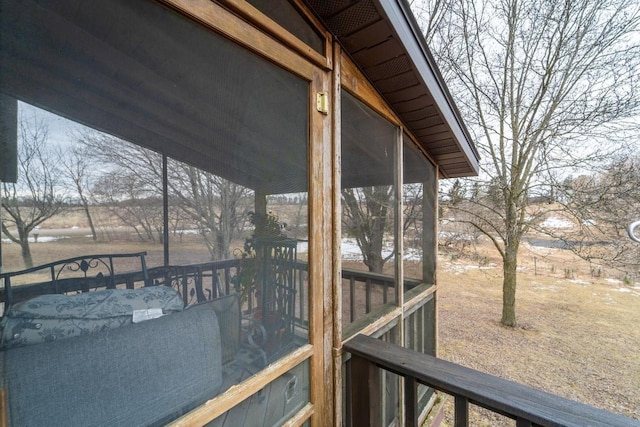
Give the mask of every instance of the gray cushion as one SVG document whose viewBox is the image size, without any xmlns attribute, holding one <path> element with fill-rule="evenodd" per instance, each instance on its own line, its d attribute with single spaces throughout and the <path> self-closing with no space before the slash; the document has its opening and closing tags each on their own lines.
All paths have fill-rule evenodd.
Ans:
<svg viewBox="0 0 640 427">
<path fill-rule="evenodd" d="M 217 318 L 211 304 L 203 304 L 184 311 L 129 326 L 42 344 L 11 349 L 4 352 L 4 370 L 9 420 L 13 426 L 142 426 L 163 424 L 216 395 L 222 383 L 220 340 Z"/>
<path fill-rule="evenodd" d="M 222 345 L 222 364 L 224 365 L 235 360 L 240 343 L 241 326 L 240 305 L 239 295 L 235 294 L 228 294 L 204 304 L 211 304 L 216 313 L 220 329 Z"/>
<path fill-rule="evenodd" d="M 0 350 L 56 340 L 89 333 L 94 333 L 130 324 L 135 310 L 161 309 L 165 314 L 183 310 L 183 303 L 181 297 L 174 289 L 166 286 L 155 286 L 129 290 L 125 289 L 103 290 L 73 295 L 46 294 L 16 304 L 9 309 L 0 323 L 2 334 L 0 342 Z"/>
</svg>

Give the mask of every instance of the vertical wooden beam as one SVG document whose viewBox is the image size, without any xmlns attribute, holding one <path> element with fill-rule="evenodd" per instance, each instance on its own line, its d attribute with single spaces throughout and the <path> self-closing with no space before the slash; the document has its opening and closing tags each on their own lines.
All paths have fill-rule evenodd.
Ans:
<svg viewBox="0 0 640 427">
<path fill-rule="evenodd" d="M 380 406 L 380 417 L 382 425 L 386 425 L 388 419 L 390 419 L 388 411 L 388 400 L 393 396 L 389 388 L 389 382 L 393 385 L 392 381 L 388 381 L 389 377 L 388 372 L 380 369 L 380 389 L 381 399 L 379 404 Z M 393 342 L 393 337 L 388 335 L 390 331 L 386 334 L 387 336 L 386 341 Z M 396 387 L 398 386 L 396 383 Z"/>
<path fill-rule="evenodd" d="M 169 241 L 169 208 L 168 185 L 168 158 L 166 154 L 162 154 L 162 182 L 163 204 L 163 239 L 164 265 L 165 267 L 170 264 Z"/>
<path fill-rule="evenodd" d="M 333 426 L 342 427 L 344 414 L 342 413 L 343 401 L 342 339 L 342 258 L 341 249 L 342 227 L 341 190 L 341 74 L 341 46 L 337 43 L 333 43 L 333 70 L 331 83 L 332 153 L 332 205 L 333 209 L 332 216 L 332 245 L 333 249 L 332 258 L 333 273 L 331 283 L 333 306 L 333 350 L 333 370 L 334 374 L 333 383 Z M 352 292 L 351 297 L 352 311 L 354 304 L 354 297 Z"/>
<path fill-rule="evenodd" d="M 1 388 L 0 389 L 0 427 L 7 427 L 8 423 L 7 405 L 6 398 L 6 391 L 4 387 L 3 387 Z"/>
<path fill-rule="evenodd" d="M 336 113 L 330 110 L 328 116 L 316 110 L 316 95 L 321 92 L 328 93 L 331 85 L 330 74 L 315 67 L 310 86 L 309 100 L 310 120 L 309 171 L 309 210 L 310 214 L 309 235 L 309 298 L 310 304 L 309 311 L 310 339 L 313 346 L 313 355 L 311 359 L 311 400 L 314 406 L 314 412 L 311 418 L 312 426 L 324 426 L 333 424 L 334 400 L 333 341 L 333 300 L 332 295 L 333 262 L 333 241 L 324 237 L 330 235 L 333 222 L 333 190 L 332 172 L 333 162 L 332 137 L 332 115 Z"/>
<path fill-rule="evenodd" d="M 430 179 L 423 183 L 422 223 L 423 237 L 423 281 L 426 283 L 435 283 L 436 268 L 437 240 L 437 211 L 438 207 L 437 194 L 437 168 L 435 165 L 432 169 L 428 169 L 431 173 Z"/>
<path fill-rule="evenodd" d="M 418 418 L 419 414 L 418 399 L 418 384 L 415 378 L 411 377 L 404 377 L 404 384 L 405 414 L 404 418 L 405 422 L 405 427 L 418 427 Z"/>
<path fill-rule="evenodd" d="M 18 117 L 18 106 L 17 99 L 0 93 L 0 182 L 17 182 L 17 139 Z M 2 239 L 0 239 L 0 273 L 3 273 Z M 3 209 L 0 209 L 0 222 L 1 222 Z M 0 187 L 0 199 L 3 195 Z M 7 287 L 8 292 L 11 289 Z"/>
<path fill-rule="evenodd" d="M 436 218 L 434 230 L 435 236 L 436 236 L 434 244 L 435 267 L 434 282 L 436 289 L 433 296 L 434 300 L 433 307 L 434 305 L 433 322 L 433 355 L 437 357 L 438 355 L 438 343 L 439 339 L 438 332 L 438 293 L 437 288 L 438 284 L 437 271 L 437 262 L 438 248 L 437 237 L 439 234 L 439 199 L 436 197 L 435 208 L 434 206 Z M 439 166 L 435 165 L 435 174 L 436 186 L 435 190 L 436 194 L 439 194 Z"/>
<path fill-rule="evenodd" d="M 17 169 L 18 119 L 18 103 L 17 99 L 7 95 L 0 94 L 0 181 L 10 183 L 16 183 L 18 175 Z"/>
<path fill-rule="evenodd" d="M 351 276 L 349 280 L 350 292 L 350 322 L 353 322 L 355 320 L 356 302 L 355 281 L 355 277 Z"/>
<path fill-rule="evenodd" d="M 363 358 L 352 355 L 351 362 L 351 373 L 350 377 L 351 381 L 352 415 L 351 425 L 356 426 L 382 427 L 383 423 L 381 405 L 382 399 L 381 376 L 381 370 L 374 364 Z"/>
<path fill-rule="evenodd" d="M 403 156 L 404 151 L 403 140 L 403 127 L 399 126 L 396 129 L 396 137 L 394 143 L 395 153 L 394 157 L 395 163 L 394 171 L 395 189 L 394 211 L 395 221 L 395 239 L 396 255 L 395 259 L 396 301 L 396 306 L 400 307 L 404 307 L 404 243 L 403 188 L 403 177 L 404 173 Z M 405 400 L 403 382 L 403 378 L 398 375 L 398 414 L 399 420 L 403 420 L 405 417 L 404 413 L 405 409 L 404 400 Z M 396 344 L 403 347 L 405 346 L 404 310 L 402 310 L 398 320 Z"/>
<path fill-rule="evenodd" d="M 259 215 L 266 216 L 267 212 L 267 197 L 266 193 L 256 190 L 254 196 L 254 207 L 255 213 Z"/>
<path fill-rule="evenodd" d="M 455 409 L 454 424 L 455 427 L 467 427 L 469 424 L 469 407 L 468 398 L 460 396 L 455 396 L 454 411 Z"/>
<path fill-rule="evenodd" d="M 394 233 L 396 252 L 395 262 L 396 294 L 396 305 L 402 307 L 404 303 L 404 262 L 403 264 L 404 252 L 403 225 L 404 225 L 403 208 L 403 131 L 402 127 L 397 127 L 396 134 L 396 138 L 394 142 L 395 153 L 394 158 L 395 161 L 394 174 L 395 197 L 394 204 L 395 228 Z M 402 331 L 402 325 L 399 329 L 400 340 L 398 344 L 402 345 L 403 336 Z"/>
<path fill-rule="evenodd" d="M 345 362 L 348 356 L 344 355 L 344 353 L 340 353 L 340 356 L 336 355 L 336 363 L 338 363 L 338 358 L 344 368 L 343 374 L 341 378 L 344 384 L 344 390 L 347 390 L 344 394 L 344 402 L 340 400 L 340 406 L 336 405 L 336 414 L 341 416 L 336 421 L 336 426 L 341 426 L 344 424 L 351 425 L 350 420 L 353 419 L 352 411 L 353 405 L 352 399 L 353 393 L 352 394 L 353 387 L 351 381 L 352 376 L 351 373 L 351 361 Z M 344 403 L 344 413 L 339 409 Z"/>
</svg>

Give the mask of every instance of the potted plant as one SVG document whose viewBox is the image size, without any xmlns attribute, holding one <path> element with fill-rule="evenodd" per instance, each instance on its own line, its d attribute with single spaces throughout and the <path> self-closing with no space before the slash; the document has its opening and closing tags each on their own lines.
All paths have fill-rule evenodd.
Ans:
<svg viewBox="0 0 640 427">
<path fill-rule="evenodd" d="M 259 286 L 258 267 L 261 261 L 261 257 L 257 245 L 260 240 L 272 238 L 285 238 L 286 236 L 283 231 L 286 225 L 280 222 L 277 216 L 270 212 L 264 215 L 253 212 L 249 212 L 249 221 L 254 227 L 254 231 L 250 237 L 246 238 L 242 249 L 238 248 L 234 251 L 234 255 L 239 258 L 239 261 L 235 276 L 230 279 L 236 292 L 240 295 L 241 302 L 245 303 L 253 292 L 260 292 Z"/>
<path fill-rule="evenodd" d="M 287 239 L 283 231 L 285 226 L 272 211 L 264 215 L 253 212 L 249 212 L 250 221 L 254 226 L 254 231 L 250 237 L 246 239 L 242 249 L 238 248 L 234 253 L 239 259 L 237 271 L 231 280 L 243 304 L 248 302 L 249 310 L 250 329 L 248 333 L 249 341 L 262 348 L 269 354 L 273 354 L 280 346 L 281 337 L 284 332 L 282 316 L 274 307 L 263 307 L 265 296 L 264 292 L 274 292 L 274 289 L 264 288 L 269 280 L 268 276 L 273 273 L 269 267 L 269 252 L 265 250 L 265 242 L 270 242 Z M 257 306 L 252 308 L 251 299 L 255 295 Z M 270 300 L 267 294 L 266 301 Z"/>
</svg>

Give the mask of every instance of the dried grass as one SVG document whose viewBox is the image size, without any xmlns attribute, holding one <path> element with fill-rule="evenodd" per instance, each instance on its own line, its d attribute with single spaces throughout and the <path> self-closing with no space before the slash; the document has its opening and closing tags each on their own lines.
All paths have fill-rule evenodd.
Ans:
<svg viewBox="0 0 640 427">
<path fill-rule="evenodd" d="M 518 382 L 613 412 L 640 419 L 640 287 L 602 278 L 582 277 L 567 279 L 556 274 L 535 275 L 531 269 L 520 273 L 518 279 L 516 310 L 519 326 L 513 329 L 501 326 L 502 280 L 501 269 L 494 256 L 486 266 L 479 268 L 478 263 L 441 259 L 438 276 L 440 286 L 438 300 L 439 356 L 462 365 Z M 515 425 L 512 421 L 474 407 L 471 412 L 471 426 Z M 552 256 L 579 269 L 582 264 L 566 251 L 557 250 Z M 452 425 L 452 405 L 448 405 L 445 425 Z M 530 258 L 532 254 L 525 251 L 521 256 Z"/>
</svg>

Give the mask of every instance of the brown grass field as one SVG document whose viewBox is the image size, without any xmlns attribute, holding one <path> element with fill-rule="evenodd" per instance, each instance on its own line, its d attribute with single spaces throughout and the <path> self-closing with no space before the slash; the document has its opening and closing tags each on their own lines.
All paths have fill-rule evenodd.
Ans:
<svg viewBox="0 0 640 427">
<path fill-rule="evenodd" d="M 518 278 L 516 302 L 517 328 L 507 328 L 500 324 L 502 297 L 502 272 L 499 260 L 487 243 L 479 247 L 481 263 L 465 259 L 457 259 L 441 254 L 438 275 L 440 286 L 438 304 L 439 356 L 462 365 L 518 382 L 613 412 L 640 420 L 640 284 L 625 284 L 616 278 L 613 271 L 608 273 L 614 277 L 591 278 L 589 266 L 565 250 L 524 247 L 521 253 L 521 272 Z M 471 426 L 515 425 L 514 422 L 476 407 L 471 410 Z M 448 404 L 445 425 L 452 425 L 452 405 Z M 536 272 L 530 262 L 534 258 L 538 259 Z"/>
</svg>

